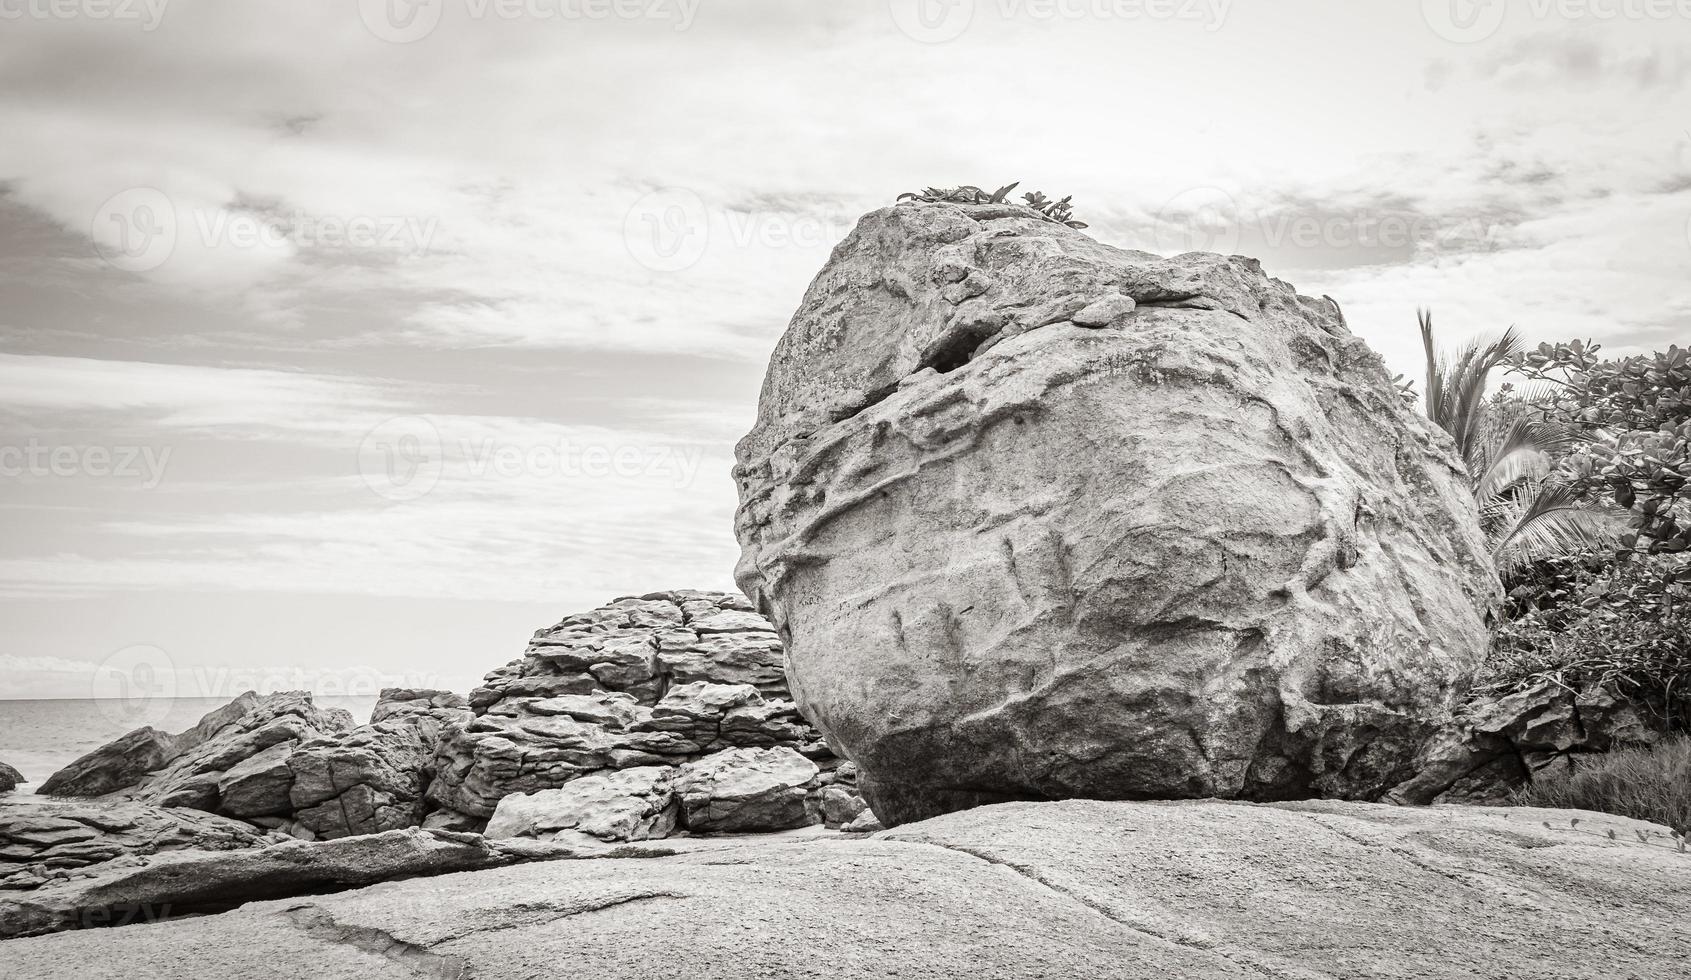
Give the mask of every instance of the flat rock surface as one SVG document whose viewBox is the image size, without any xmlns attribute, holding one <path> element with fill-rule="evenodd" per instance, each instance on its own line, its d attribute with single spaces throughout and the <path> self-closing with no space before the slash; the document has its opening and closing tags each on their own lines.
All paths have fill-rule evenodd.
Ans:
<svg viewBox="0 0 1691 980">
<path fill-rule="evenodd" d="M 660 856 L 523 865 L 254 905 L 218 916 L 0 942 L 0 976 L 15 978 L 350 978 L 785 978 L 804 977 L 1437 978 L 1682 980 L 1691 973 L 1691 861 L 1669 844 L 1664 828 L 1596 813 L 1471 807 L 1408 808 L 1331 802 L 1267 805 L 1216 802 L 1144 803 L 1074 801 L 1006 804 L 923 821 L 870 837 L 751 839 Z"/>
</svg>

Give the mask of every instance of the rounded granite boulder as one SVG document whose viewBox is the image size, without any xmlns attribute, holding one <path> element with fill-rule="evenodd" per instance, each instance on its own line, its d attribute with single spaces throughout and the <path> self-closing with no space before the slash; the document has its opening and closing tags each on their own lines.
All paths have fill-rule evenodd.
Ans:
<svg viewBox="0 0 1691 980">
<path fill-rule="evenodd" d="M 1485 648 L 1498 592 L 1462 467 L 1446 436 L 1407 405 L 1374 353 L 1348 330 L 1335 303 L 1301 296 L 1248 259 L 1195 252 L 1169 259 L 1108 246 L 1018 206 L 905 203 L 865 215 L 814 281 L 769 364 L 755 427 L 737 449 L 739 584 L 781 632 L 794 699 L 836 749 L 860 765 L 864 796 L 889 826 L 982 803 L 1039 798 L 1375 798 L 1408 775 L 1418 743 L 1445 718 Z"/>
</svg>

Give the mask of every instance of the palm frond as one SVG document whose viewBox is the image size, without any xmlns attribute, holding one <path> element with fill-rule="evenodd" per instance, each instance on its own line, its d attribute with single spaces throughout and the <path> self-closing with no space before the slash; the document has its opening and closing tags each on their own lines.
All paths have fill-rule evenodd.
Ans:
<svg viewBox="0 0 1691 980">
<path fill-rule="evenodd" d="M 1584 441 L 1578 430 L 1568 425 L 1531 420 L 1519 403 L 1494 401 L 1488 414 L 1487 433 L 1474 456 L 1473 490 L 1477 500 L 1484 501 L 1509 493 L 1512 488 L 1524 481 L 1541 481 L 1547 478 L 1554 460 L 1566 455 Z"/>
<path fill-rule="evenodd" d="M 1540 559 L 1594 548 L 1618 536 L 1618 525 L 1601 508 L 1585 501 L 1577 489 L 1549 478 L 1554 462 L 1591 437 L 1575 427 L 1534 418 L 1529 399 L 1549 398 L 1549 392 L 1506 393 L 1487 395 L 1491 373 L 1523 349 L 1520 337 L 1513 325 L 1493 341 L 1472 340 L 1452 354 L 1438 352 L 1430 310 L 1417 312 L 1427 369 L 1426 406 L 1428 417 L 1450 434 L 1470 474 L 1471 485 L 1495 563 L 1505 577 Z"/>
<path fill-rule="evenodd" d="M 1487 529 L 1493 561 L 1504 576 L 1517 571 L 1538 560 L 1600 547 L 1614 538 L 1617 526 L 1602 513 L 1581 499 L 1577 491 L 1564 483 L 1527 483 L 1520 494 L 1497 498 L 1486 503 L 1482 510 L 1482 521 Z"/>
</svg>

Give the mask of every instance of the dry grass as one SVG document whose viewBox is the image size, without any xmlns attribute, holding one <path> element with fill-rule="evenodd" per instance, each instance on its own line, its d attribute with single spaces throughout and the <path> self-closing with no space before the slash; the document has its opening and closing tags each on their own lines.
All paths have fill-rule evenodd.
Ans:
<svg viewBox="0 0 1691 980">
<path fill-rule="evenodd" d="M 1622 749 L 1599 755 L 1581 756 L 1574 771 L 1540 776 L 1516 795 L 1517 804 L 1544 807 L 1585 809 L 1654 822 L 1684 833 L 1691 833 L 1691 736 L 1676 736 L 1654 746 Z"/>
</svg>

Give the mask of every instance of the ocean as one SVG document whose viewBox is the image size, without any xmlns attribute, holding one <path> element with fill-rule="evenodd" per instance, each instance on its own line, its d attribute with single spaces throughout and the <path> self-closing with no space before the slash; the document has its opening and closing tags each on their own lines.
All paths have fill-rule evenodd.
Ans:
<svg viewBox="0 0 1691 980">
<path fill-rule="evenodd" d="M 19 770 L 29 782 L 17 790 L 23 793 L 76 758 L 136 728 L 148 725 L 174 734 L 192 727 L 202 716 L 229 702 L 227 698 L 176 698 L 162 704 L 157 698 L 139 706 L 120 700 L 73 699 L 0 700 L 0 760 Z M 319 707 L 345 707 L 359 723 L 367 722 L 377 700 L 375 696 L 320 696 L 313 699 Z"/>
</svg>

